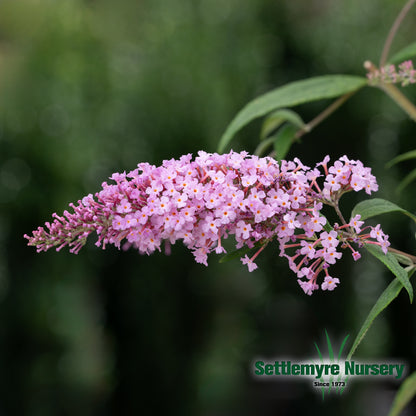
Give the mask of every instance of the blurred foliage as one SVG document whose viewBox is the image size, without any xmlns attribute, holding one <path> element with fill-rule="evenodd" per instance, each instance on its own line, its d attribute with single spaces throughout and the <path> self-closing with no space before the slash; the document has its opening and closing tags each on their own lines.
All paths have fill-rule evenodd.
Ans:
<svg viewBox="0 0 416 416">
<path fill-rule="evenodd" d="M 333 293 L 319 293 L 310 298 L 302 294 L 283 260 L 277 258 L 277 247 L 259 258 L 259 271 L 249 274 L 237 260 L 220 265 L 213 255 L 208 269 L 194 263 L 191 254 L 178 244 L 169 258 L 162 253 L 146 257 L 133 252 L 99 251 L 92 243 L 76 257 L 65 252 L 36 255 L 21 236 L 48 220 L 52 211 L 62 212 L 68 204 L 95 190 L 114 171 L 132 170 L 141 160 L 158 164 L 164 159 L 199 150 L 213 151 L 228 122 L 245 103 L 260 93 L 293 80 L 330 73 L 363 74 L 362 63 L 366 59 L 377 60 L 389 28 L 402 4 L 392 0 L 343 1 L 197 0 L 123 0 L 116 3 L 109 0 L 7 0 L 0 3 L 0 374 L 0 415 L 131 415 L 135 414 L 262 415 L 330 414 L 336 409 L 339 415 L 364 415 L 385 414 L 396 387 L 379 383 L 357 383 L 342 397 L 322 403 L 306 383 L 257 383 L 249 375 L 249 365 L 255 356 L 314 357 L 313 344 L 327 327 L 333 340 L 356 332 L 373 303 L 391 279 L 368 257 L 354 265 L 346 257 L 336 271 L 343 284 Z M 328 153 L 337 157 L 345 153 L 372 166 L 382 188 L 378 194 L 415 213 L 414 184 L 401 196 L 394 193 L 398 182 L 413 165 L 402 164 L 386 171 L 385 164 L 395 155 L 413 149 L 415 126 L 379 90 L 361 92 L 325 123 L 292 148 L 288 157 L 296 156 L 311 166 Z M 414 309 L 403 294 L 370 331 L 358 354 L 371 357 L 404 357 L 414 370 L 416 363 L 416 322 Z M 406 219 L 394 216 L 382 220 L 396 247 L 414 252 L 414 230 Z M 233 148 L 255 150 L 260 124 L 254 124 L 240 133 Z M 400 47 L 414 40 L 416 11 L 412 9 L 393 46 Z M 298 111 L 306 122 L 324 108 L 325 102 L 300 106 Z M 356 200 L 347 196 L 343 207 L 346 213 Z M 416 102 L 416 87 L 409 87 L 405 93 Z M 404 343 L 399 338 L 403 333 L 410 335 Z"/>
</svg>

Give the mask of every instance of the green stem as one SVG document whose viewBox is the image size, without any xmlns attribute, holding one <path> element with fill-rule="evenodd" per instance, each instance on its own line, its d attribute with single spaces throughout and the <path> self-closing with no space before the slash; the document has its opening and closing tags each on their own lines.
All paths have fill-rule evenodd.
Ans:
<svg viewBox="0 0 416 416">
<path fill-rule="evenodd" d="M 302 128 L 298 130 L 293 139 L 298 139 L 311 131 L 318 125 L 327 118 L 346 102 L 356 91 L 347 93 L 341 96 L 336 100 L 309 122 L 302 127 Z M 274 150 L 267 156 L 271 157 L 275 157 L 276 154 Z"/>
<path fill-rule="evenodd" d="M 397 17 L 390 30 L 385 42 L 381 56 L 379 64 L 380 68 L 384 66 L 386 62 L 390 48 L 397 31 L 399 28 L 403 20 L 416 0 L 409 0 L 405 5 Z"/>
<path fill-rule="evenodd" d="M 395 101 L 409 116 L 413 121 L 416 121 L 416 108 L 413 103 L 408 100 L 406 96 L 402 94 L 398 88 L 391 84 L 382 84 L 378 86 Z"/>
<path fill-rule="evenodd" d="M 296 133 L 295 138 L 301 138 L 304 134 L 308 133 L 312 130 L 323 121 L 327 118 L 346 102 L 355 92 L 355 91 L 343 95 L 336 100 L 324 110 L 313 119 L 309 122 L 301 129 Z"/>
<path fill-rule="evenodd" d="M 339 208 L 338 202 L 334 202 L 332 206 L 333 206 L 338 216 L 341 220 L 344 226 L 345 225 L 347 224 Z"/>
<path fill-rule="evenodd" d="M 402 251 L 389 247 L 388 246 L 388 251 L 394 254 L 398 254 L 400 256 L 408 258 L 413 264 L 414 265 L 416 265 L 416 256 L 411 255 Z"/>
</svg>

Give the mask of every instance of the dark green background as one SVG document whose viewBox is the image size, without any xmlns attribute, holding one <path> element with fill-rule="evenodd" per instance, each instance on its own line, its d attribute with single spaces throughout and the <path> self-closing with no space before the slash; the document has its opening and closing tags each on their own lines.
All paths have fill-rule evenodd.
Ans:
<svg viewBox="0 0 416 416">
<path fill-rule="evenodd" d="M 353 338 L 375 301 L 392 277 L 366 254 L 355 265 L 347 253 L 332 271 L 342 282 L 334 292 L 304 296 L 275 245 L 259 257 L 259 269 L 249 274 L 238 260 L 219 265 L 217 255 L 210 256 L 208 269 L 195 263 L 191 254 L 179 243 L 168 257 L 160 253 L 148 257 L 110 247 L 104 252 L 95 247 L 92 240 L 76 257 L 66 251 L 37 254 L 22 237 L 67 207 L 68 203 L 100 189 L 100 184 L 114 172 L 134 169 L 139 161 L 161 164 L 161 160 L 200 150 L 215 151 L 220 136 L 237 111 L 255 96 L 291 81 L 312 76 L 343 73 L 364 75 L 362 64 L 367 58 L 377 63 L 388 31 L 403 2 L 390 0 L 344 1 L 314 0 L 148 0 L 136 1 L 84 0 L 12 0 L 0 2 L 0 415 L 191 415 L 214 416 L 242 415 L 277 416 L 307 414 L 386 415 L 398 385 L 381 381 L 363 380 L 354 382 L 342 397 L 332 396 L 323 402 L 308 382 L 257 382 L 250 375 L 252 361 L 257 357 L 305 359 L 317 357 L 313 342 L 324 348 L 326 328 L 336 347 L 348 333 Z M 387 171 L 384 164 L 396 155 L 415 148 L 415 125 L 377 89 L 365 89 L 292 149 L 287 157 L 299 157 L 305 164 L 313 165 L 329 153 L 334 159 L 345 154 L 371 166 L 380 183 L 379 197 L 389 198 L 412 212 L 416 211 L 415 184 L 400 195 L 395 192 L 400 179 L 415 166 L 410 161 Z M 408 371 L 416 370 L 416 315 L 404 292 L 377 320 L 357 352 L 356 358 L 376 360 L 396 357 L 408 362 Z M 414 226 L 399 214 L 379 218 L 395 247 L 414 252 Z M 254 151 L 260 127 L 259 121 L 244 129 L 232 145 L 235 150 Z M 392 46 L 397 51 L 416 37 L 416 10 L 411 11 Z M 307 122 L 329 103 L 320 102 L 296 108 Z M 346 217 L 354 203 L 367 197 L 363 194 L 346 196 L 341 205 Z M 416 87 L 410 86 L 404 92 L 416 102 Z"/>
</svg>

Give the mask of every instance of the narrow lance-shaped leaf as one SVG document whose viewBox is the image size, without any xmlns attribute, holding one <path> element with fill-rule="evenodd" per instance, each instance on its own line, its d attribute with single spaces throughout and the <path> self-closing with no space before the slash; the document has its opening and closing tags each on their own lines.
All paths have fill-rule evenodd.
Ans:
<svg viewBox="0 0 416 416">
<path fill-rule="evenodd" d="M 246 246 L 226 254 L 219 259 L 219 263 L 224 263 L 234 259 L 239 258 L 244 255 L 250 251 L 268 244 L 266 241 L 266 243 L 262 242 L 264 243 L 257 242 L 252 248 Z"/>
<path fill-rule="evenodd" d="M 403 287 L 403 286 L 399 279 L 396 277 L 382 293 L 370 311 L 359 331 L 348 354 L 346 360 L 350 361 L 357 348 L 365 336 L 367 332 L 379 314 L 398 296 Z M 409 272 L 408 276 L 409 278 L 413 274 L 415 269 L 413 267 Z M 345 385 L 341 390 L 341 395 L 345 389 Z M 348 380 L 348 376 L 346 380 Z"/>
<path fill-rule="evenodd" d="M 416 222 L 416 216 L 408 211 L 389 201 L 379 198 L 375 198 L 359 202 L 354 208 L 352 212 L 352 217 L 358 214 L 361 215 L 361 219 L 363 220 L 382 214 L 393 212 L 400 212 L 408 216 Z"/>
<path fill-rule="evenodd" d="M 416 180 L 416 169 L 414 169 L 401 181 L 397 189 L 398 192 L 402 192 L 405 187 L 406 187 L 412 182 Z"/>
<path fill-rule="evenodd" d="M 393 64 L 397 64 L 410 59 L 416 57 L 416 42 L 407 46 L 398 52 L 389 59 L 388 60 L 389 63 Z"/>
<path fill-rule="evenodd" d="M 396 395 L 389 413 L 388 416 L 398 416 L 406 406 L 412 399 L 416 394 L 416 372 L 414 372 L 409 376 L 407 377 L 400 387 Z"/>
<path fill-rule="evenodd" d="M 275 157 L 278 161 L 284 159 L 289 151 L 291 146 L 295 139 L 295 135 L 298 129 L 292 125 L 287 125 L 280 128 L 274 137 L 274 148 L 276 155 Z"/>
<path fill-rule="evenodd" d="M 400 155 L 399 155 L 385 165 L 389 168 L 398 163 L 404 161 L 416 158 L 416 150 L 413 150 Z M 409 184 L 415 180 L 416 180 L 416 169 L 410 172 L 400 183 L 397 189 L 398 192 L 402 192 L 404 188 L 408 186 Z"/>
<path fill-rule="evenodd" d="M 386 164 L 386 167 L 389 168 L 400 162 L 407 160 L 414 159 L 416 158 L 416 150 L 412 150 L 412 151 L 407 152 L 397 156 L 397 157 L 394 158 Z"/>
<path fill-rule="evenodd" d="M 261 156 L 266 152 L 268 151 L 269 147 L 273 145 L 274 143 L 275 138 L 273 135 L 265 140 L 260 141 L 255 151 L 254 150 L 254 155 Z"/>
<path fill-rule="evenodd" d="M 402 290 L 403 286 L 400 280 L 396 278 L 389 285 L 383 292 L 374 305 L 364 322 L 357 335 L 349 352 L 346 360 L 349 361 L 352 357 L 356 350 L 377 316 L 397 297 L 401 290 Z"/>
<path fill-rule="evenodd" d="M 270 134 L 284 123 L 287 122 L 299 128 L 299 129 L 304 128 L 305 124 L 300 116 L 295 112 L 291 110 L 287 109 L 282 109 L 274 112 L 267 117 L 263 123 L 260 135 L 260 139 L 263 140 L 267 138 Z"/>
<path fill-rule="evenodd" d="M 228 126 L 220 140 L 218 151 L 223 152 L 228 145 L 235 134 L 242 128 L 256 118 L 264 116 L 274 110 L 286 107 L 292 107 L 304 103 L 322 99 L 337 97 L 341 95 L 355 91 L 367 85 L 367 79 L 362 77 L 342 75 L 328 75 L 294 82 L 284 85 L 261 96 L 248 103 L 236 116 Z"/>
<path fill-rule="evenodd" d="M 407 272 L 401 267 L 396 258 L 392 253 L 388 252 L 385 255 L 379 246 L 371 244 L 366 244 L 365 247 L 370 253 L 384 264 L 385 264 L 390 271 L 399 279 L 403 286 L 407 290 L 411 303 L 413 300 L 413 288 L 409 280 Z"/>
</svg>

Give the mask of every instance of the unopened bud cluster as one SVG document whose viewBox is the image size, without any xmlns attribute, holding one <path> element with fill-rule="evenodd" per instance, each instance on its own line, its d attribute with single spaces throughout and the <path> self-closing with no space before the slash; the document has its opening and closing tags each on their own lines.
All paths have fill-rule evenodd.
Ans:
<svg viewBox="0 0 416 416">
<path fill-rule="evenodd" d="M 382 83 L 400 83 L 403 87 L 416 82 L 416 71 L 413 67 L 412 61 L 408 60 L 398 65 L 396 70 L 396 65 L 388 65 L 383 67 L 379 69 L 368 63 L 365 67 L 370 71 L 367 73 L 367 77 L 372 85 L 376 85 Z"/>
</svg>

